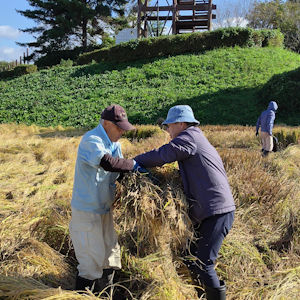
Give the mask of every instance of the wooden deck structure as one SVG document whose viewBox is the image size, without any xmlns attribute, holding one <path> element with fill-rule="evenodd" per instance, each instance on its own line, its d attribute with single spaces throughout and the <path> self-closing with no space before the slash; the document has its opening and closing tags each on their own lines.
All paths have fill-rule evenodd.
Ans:
<svg viewBox="0 0 300 300">
<path fill-rule="evenodd" d="M 156 2 L 154 6 L 149 6 L 149 0 L 138 0 L 138 18 L 137 23 L 138 37 L 148 37 L 149 26 L 155 21 L 156 36 L 162 33 L 168 21 L 173 21 L 170 30 L 172 30 L 172 34 L 178 34 L 186 32 L 191 32 L 203 30 L 211 30 L 212 26 L 212 19 L 216 19 L 216 15 L 211 12 L 216 9 L 216 5 L 212 4 L 212 0 L 167 0 L 166 1 L 168 5 L 164 6 L 160 6 L 158 0 Z M 172 3 L 168 2 L 172 1 Z"/>
</svg>

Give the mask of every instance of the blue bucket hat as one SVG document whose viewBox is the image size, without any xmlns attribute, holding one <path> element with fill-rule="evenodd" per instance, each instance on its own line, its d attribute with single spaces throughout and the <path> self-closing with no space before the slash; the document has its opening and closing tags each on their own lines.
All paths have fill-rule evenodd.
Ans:
<svg viewBox="0 0 300 300">
<path fill-rule="evenodd" d="M 197 124 L 201 123 L 199 121 L 195 119 L 194 114 L 191 107 L 188 105 L 176 105 L 178 106 L 171 107 L 168 112 L 167 118 L 162 124 L 164 125 L 173 123 L 182 122 L 193 123 Z"/>
</svg>

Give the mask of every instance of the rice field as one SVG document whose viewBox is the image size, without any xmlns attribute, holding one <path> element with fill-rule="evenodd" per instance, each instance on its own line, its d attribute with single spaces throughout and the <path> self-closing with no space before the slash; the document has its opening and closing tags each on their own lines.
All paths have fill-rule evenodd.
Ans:
<svg viewBox="0 0 300 300">
<path fill-rule="evenodd" d="M 71 128 L 30 126 L 11 124 L 0 124 L 0 299 L 109 299 L 113 299 L 168 300 L 189 300 L 198 299 L 188 271 L 182 262 L 182 252 L 192 234 L 190 221 L 186 213 L 186 206 L 176 162 L 151 170 L 159 183 L 141 175 L 129 174 L 118 185 L 116 201 L 114 205 L 115 227 L 118 233 L 121 247 L 123 270 L 117 274 L 117 282 L 108 294 L 105 290 L 98 298 L 90 292 L 80 293 L 74 291 L 77 264 L 69 237 L 70 205 L 77 147 L 84 131 Z M 221 155 L 227 172 L 237 208 L 234 226 L 223 245 L 216 266 L 217 272 L 227 285 L 227 299 L 256 299 L 298 299 L 300 291 L 300 127 L 274 127 L 274 133 L 280 140 L 281 150 L 265 158 L 261 158 L 259 141 L 255 136 L 254 126 L 202 126 L 205 134 Z M 138 126 L 137 132 L 121 139 L 124 156 L 130 158 L 137 154 L 160 146 L 169 140 L 168 135 L 156 125 Z"/>
</svg>

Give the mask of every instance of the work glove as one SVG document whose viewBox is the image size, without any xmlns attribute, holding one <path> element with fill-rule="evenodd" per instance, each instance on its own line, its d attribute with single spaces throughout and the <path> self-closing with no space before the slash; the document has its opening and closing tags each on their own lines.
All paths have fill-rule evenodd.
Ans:
<svg viewBox="0 0 300 300">
<path fill-rule="evenodd" d="M 259 133 L 257 132 L 259 131 L 256 131 L 256 135 L 257 137 Z"/>
<path fill-rule="evenodd" d="M 144 175 L 148 177 L 154 185 L 160 185 L 160 181 L 150 173 L 150 171 L 140 165 L 134 160 L 133 159 L 134 163 L 133 172 L 138 173 L 142 175 Z"/>
<path fill-rule="evenodd" d="M 134 163 L 133 172 L 138 173 L 145 175 L 149 175 L 150 172 L 145 168 L 140 165 L 139 163 L 134 160 Z"/>
</svg>

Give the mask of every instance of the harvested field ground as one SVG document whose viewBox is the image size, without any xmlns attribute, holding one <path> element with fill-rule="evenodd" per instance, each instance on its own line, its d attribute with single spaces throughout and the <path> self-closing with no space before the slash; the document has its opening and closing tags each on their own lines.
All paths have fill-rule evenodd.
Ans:
<svg viewBox="0 0 300 300">
<path fill-rule="evenodd" d="M 9 124 L 1 124 L 0 132 L 0 299 L 97 299 L 88 291 L 82 295 L 73 290 L 77 265 L 68 230 L 74 170 L 77 147 L 84 131 L 61 127 L 49 128 Z M 232 126 L 203 126 L 203 131 L 222 157 L 237 205 L 234 227 L 223 244 L 216 267 L 220 277 L 226 281 L 228 299 L 275 299 L 296 299 L 300 292 L 300 162 L 299 127 L 274 127 L 274 134 L 280 138 L 281 150 L 263 159 L 260 154 L 260 146 L 253 127 Z M 191 235 L 190 222 L 185 211 L 185 202 L 181 187 L 177 163 L 152 170 L 152 174 L 161 182 L 157 185 L 140 175 L 128 174 L 118 186 L 117 199 L 114 206 L 114 216 L 122 252 L 123 269 L 117 276 L 118 282 L 114 287 L 115 299 L 191 300 L 197 298 L 187 270 L 183 265 L 181 254 L 187 239 Z M 136 133 L 121 140 L 124 156 L 131 157 L 144 151 L 158 147 L 168 141 L 168 135 L 157 126 L 139 126 Z M 112 296 L 104 293 L 99 297 L 107 300 Z"/>
</svg>

